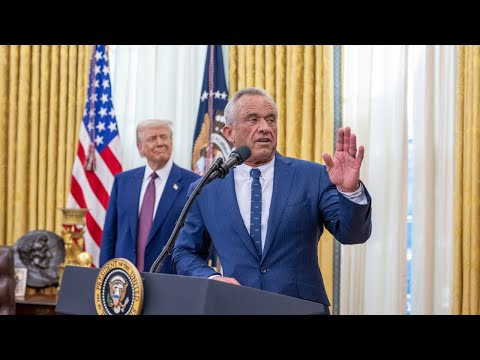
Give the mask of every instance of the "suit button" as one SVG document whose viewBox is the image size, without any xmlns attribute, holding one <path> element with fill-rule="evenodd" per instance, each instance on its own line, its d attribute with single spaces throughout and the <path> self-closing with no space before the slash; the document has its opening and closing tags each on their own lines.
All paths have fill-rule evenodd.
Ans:
<svg viewBox="0 0 480 360">
<path fill-rule="evenodd" d="M 262 274 L 265 274 L 267 272 L 267 268 L 265 267 L 261 267 L 260 271 L 261 271 Z"/>
</svg>

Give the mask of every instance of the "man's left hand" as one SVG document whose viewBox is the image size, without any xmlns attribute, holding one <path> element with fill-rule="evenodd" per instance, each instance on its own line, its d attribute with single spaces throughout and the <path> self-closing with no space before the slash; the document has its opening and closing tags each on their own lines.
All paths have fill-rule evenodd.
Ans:
<svg viewBox="0 0 480 360">
<path fill-rule="evenodd" d="M 341 128 L 338 131 L 336 149 L 333 160 L 330 155 L 326 153 L 322 154 L 323 159 L 324 159 L 331 182 L 336 185 L 339 190 L 343 192 L 355 192 L 359 187 L 359 176 L 361 164 L 364 157 L 364 146 L 359 146 L 357 154 L 356 139 L 356 135 L 352 133 L 350 128 L 346 127 L 345 129 Z"/>
</svg>

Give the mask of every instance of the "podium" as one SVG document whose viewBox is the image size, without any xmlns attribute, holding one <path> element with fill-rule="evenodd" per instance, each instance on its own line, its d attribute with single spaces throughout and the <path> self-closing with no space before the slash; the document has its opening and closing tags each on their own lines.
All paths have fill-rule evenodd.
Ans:
<svg viewBox="0 0 480 360">
<path fill-rule="evenodd" d="M 323 304 L 282 295 L 244 286 L 239 286 L 203 278 L 155 273 L 141 273 L 144 289 L 144 300 L 141 315 L 303 315 L 314 314 L 319 315 L 326 314 L 325 308 Z M 94 300 L 95 283 L 99 269 L 73 266 L 67 266 L 64 273 L 56 307 L 56 314 L 89 315 L 97 315 Z"/>
</svg>

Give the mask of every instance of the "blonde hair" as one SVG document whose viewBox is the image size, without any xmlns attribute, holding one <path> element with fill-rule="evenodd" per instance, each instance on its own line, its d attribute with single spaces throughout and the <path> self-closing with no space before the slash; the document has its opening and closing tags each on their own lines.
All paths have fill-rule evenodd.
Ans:
<svg viewBox="0 0 480 360">
<path fill-rule="evenodd" d="M 139 146 L 141 138 L 141 134 L 145 129 L 150 128 L 164 127 L 169 129 L 170 134 L 170 138 L 173 138 L 173 124 L 170 120 L 152 119 L 142 120 L 137 126 L 136 131 L 137 146 L 138 144 Z"/>
</svg>

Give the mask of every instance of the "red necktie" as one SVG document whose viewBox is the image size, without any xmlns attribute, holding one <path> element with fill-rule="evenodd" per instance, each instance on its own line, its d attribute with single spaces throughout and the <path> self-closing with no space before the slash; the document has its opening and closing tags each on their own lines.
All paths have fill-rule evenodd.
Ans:
<svg viewBox="0 0 480 360">
<path fill-rule="evenodd" d="M 155 203 L 155 180 L 158 176 L 156 172 L 154 172 L 150 175 L 151 179 L 146 189 L 143 200 L 139 216 L 138 225 L 137 243 L 137 247 L 136 266 L 140 272 L 144 271 L 145 251 L 147 243 L 153 220 L 153 216 Z"/>
</svg>

